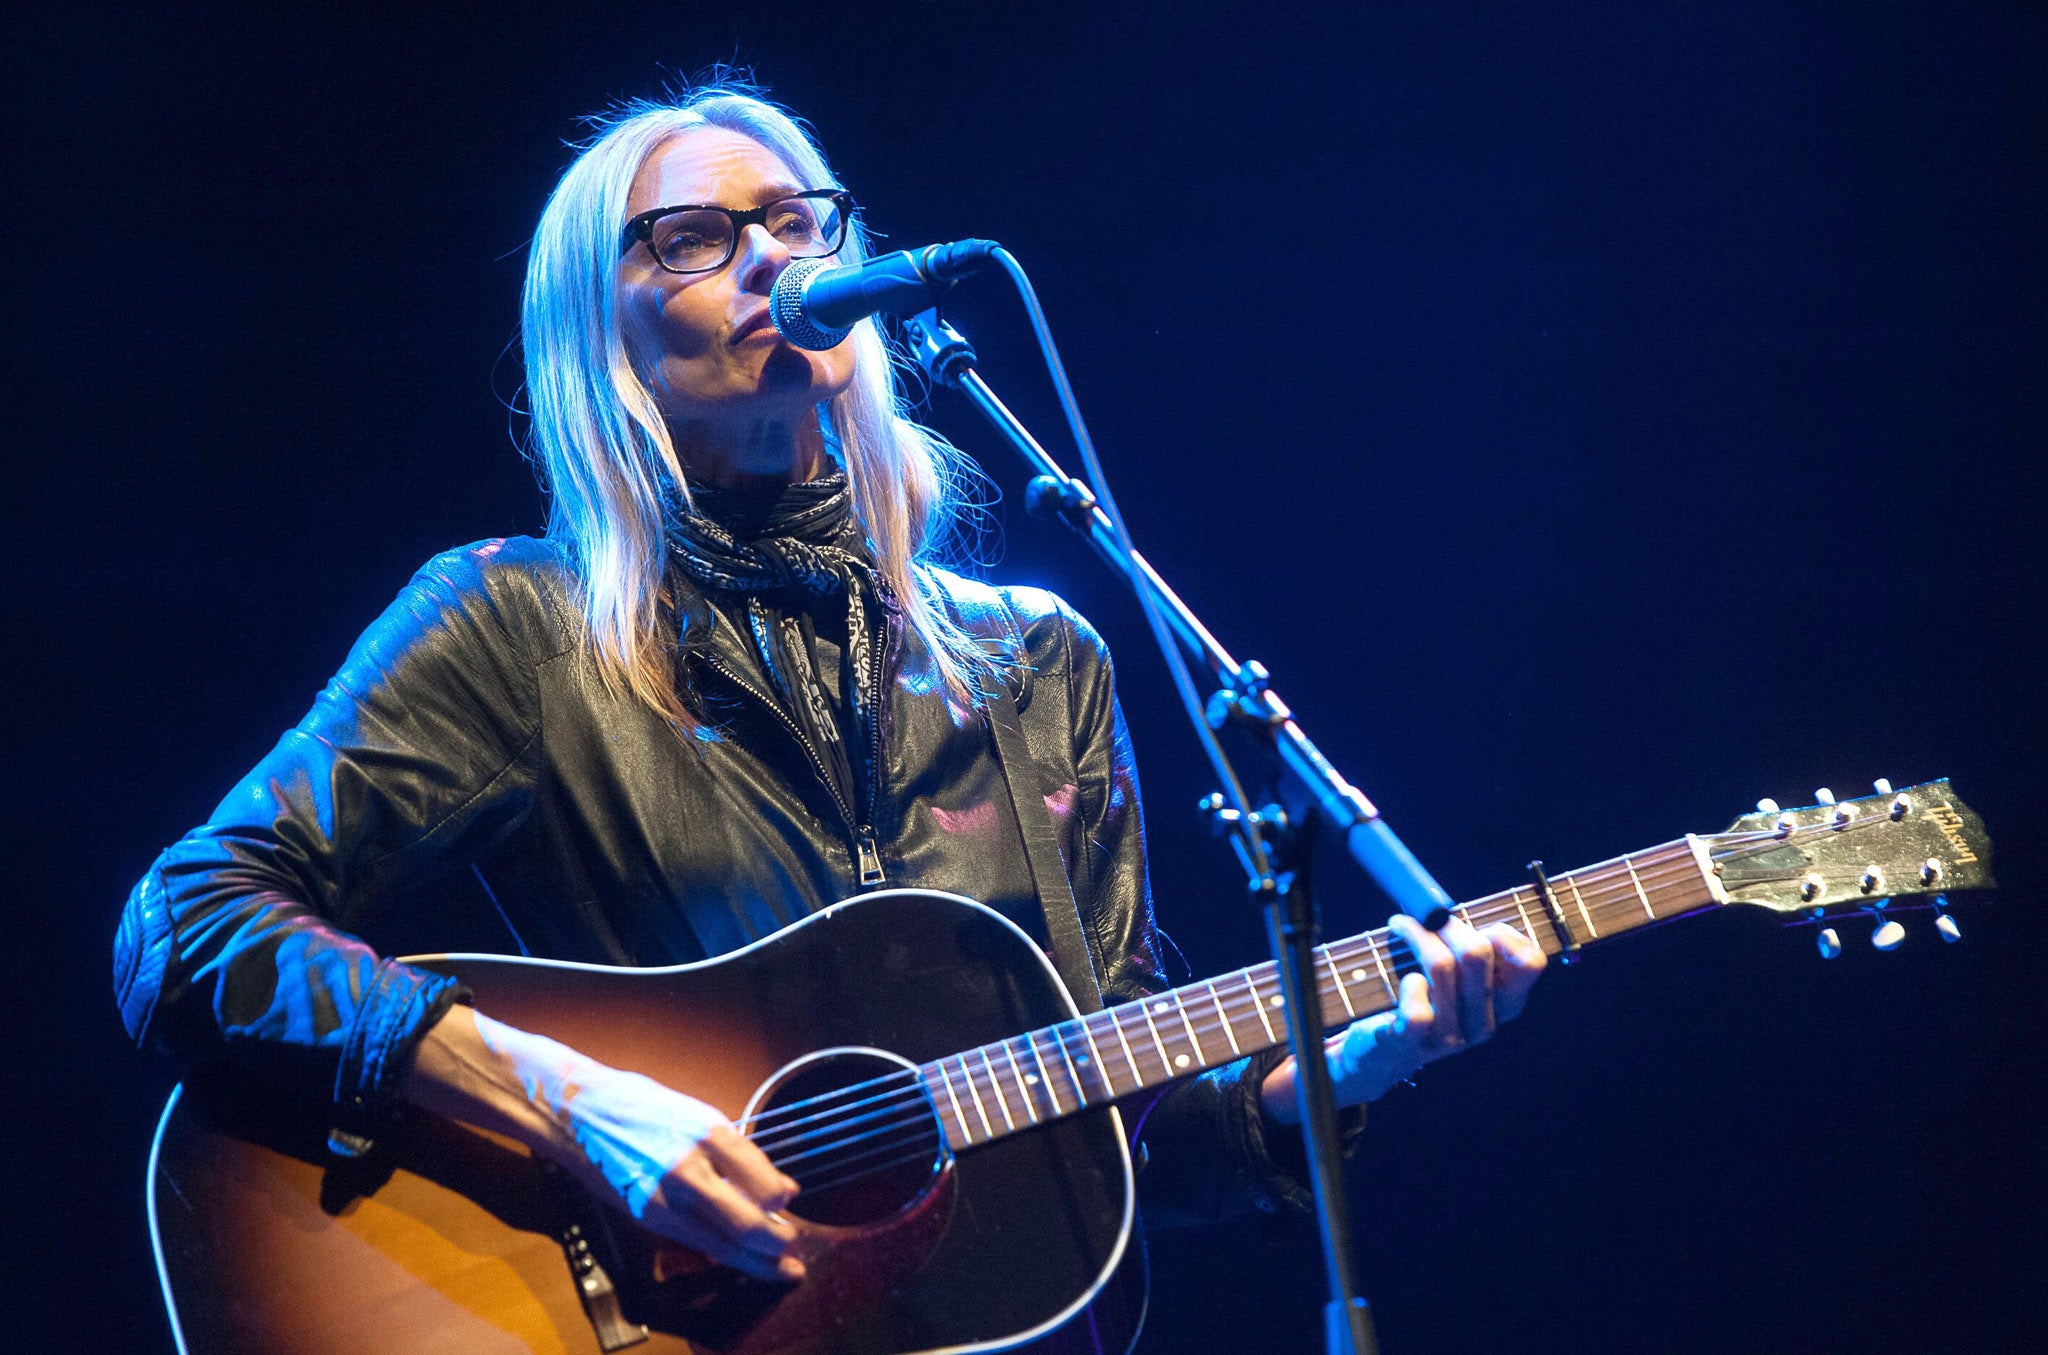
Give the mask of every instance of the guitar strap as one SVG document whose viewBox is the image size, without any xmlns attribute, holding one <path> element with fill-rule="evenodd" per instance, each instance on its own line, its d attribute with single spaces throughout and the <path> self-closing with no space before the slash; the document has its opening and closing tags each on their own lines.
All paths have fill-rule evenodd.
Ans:
<svg viewBox="0 0 2048 1355">
<path fill-rule="evenodd" d="M 986 709 L 1004 778 L 1022 834 L 1027 862 L 1045 917 L 1055 965 L 1074 1000 L 1084 1014 L 1100 1010 L 1103 1005 L 1089 945 L 1055 837 L 1050 813 L 1034 772 L 1037 765 L 1030 753 L 1014 697 L 1007 683 L 998 683 Z"/>
<path fill-rule="evenodd" d="M 985 704 L 985 717 L 993 738 L 997 759 L 1021 834 L 1027 866 L 1044 915 L 1054 965 L 1078 1008 L 1085 1014 L 1100 1010 L 1103 1004 L 1092 955 L 1037 771 L 1041 764 L 1033 757 L 1012 681 L 1007 677 L 996 682 Z M 1010 658 L 1021 659 L 1025 646 L 1006 601 L 996 590 L 977 587 L 988 599 L 962 595 L 966 590 L 951 586 L 946 591 L 965 628 L 978 638 L 1000 643 Z M 991 621 L 1001 634 L 991 633 Z"/>
</svg>

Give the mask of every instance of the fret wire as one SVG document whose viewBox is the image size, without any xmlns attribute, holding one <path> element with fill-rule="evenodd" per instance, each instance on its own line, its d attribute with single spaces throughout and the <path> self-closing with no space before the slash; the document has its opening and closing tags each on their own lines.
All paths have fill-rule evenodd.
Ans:
<svg viewBox="0 0 2048 1355">
<path fill-rule="evenodd" d="M 1531 921 L 1530 916 L 1520 899 L 1520 892 L 1517 888 L 1508 891 L 1509 898 L 1521 920 L 1524 932 L 1534 941 L 1540 945 L 1540 940 Z"/>
<path fill-rule="evenodd" d="M 1621 859 L 1624 866 L 1627 867 L 1631 882 L 1648 918 L 1654 922 L 1656 914 L 1642 885 L 1640 878 L 1637 874 L 1628 856 L 1625 853 Z"/>
<path fill-rule="evenodd" d="M 1029 1087 L 1015 1054 L 1013 1041 L 1005 1040 L 1002 1045 L 1012 1068 L 1013 1076 L 1030 1119 L 1033 1124 L 1039 1123 L 1039 1119 Z"/>
<path fill-rule="evenodd" d="M 977 1110 L 978 1116 L 983 1126 L 985 1137 L 993 1138 L 992 1124 L 987 1116 L 972 1075 L 971 1069 L 963 1055 L 959 1059 L 962 1072 L 965 1077 L 970 1096 Z"/>
<path fill-rule="evenodd" d="M 1330 968 L 1332 980 L 1347 1015 L 1351 1020 L 1356 1020 L 1357 1015 L 1351 999 L 1346 990 L 1329 946 L 1319 948 L 1326 965 Z"/>
<path fill-rule="evenodd" d="M 1194 1060 L 1197 1066 L 1208 1067 L 1208 1059 L 1195 1032 L 1184 1002 L 1175 992 L 1169 996 L 1187 1031 L 1194 1050 Z"/>
<path fill-rule="evenodd" d="M 1242 971 L 1247 988 L 1251 995 L 1253 1008 L 1257 1014 L 1269 1041 L 1275 1045 L 1279 1040 L 1268 1018 L 1264 1001 L 1252 977 L 1252 971 L 1248 968 Z"/>
<path fill-rule="evenodd" d="M 1016 1126 L 1007 1105 L 1007 1101 L 1002 1091 L 998 1077 L 989 1058 L 986 1044 L 978 1051 L 989 1078 L 991 1089 L 997 1100 L 1008 1130 L 1014 1131 Z"/>
<path fill-rule="evenodd" d="M 1230 1019 L 1225 1011 L 1212 978 L 1206 985 L 1234 1057 L 1241 1057 L 1241 1051 Z"/>
<path fill-rule="evenodd" d="M 1137 1064 L 1117 1013 L 1120 1008 L 1112 1008 L 1109 1012 L 1111 1023 L 1132 1074 L 1134 1089 L 1147 1086 L 1144 1076 Z"/>
<path fill-rule="evenodd" d="M 1379 948 L 1375 945 L 1368 944 L 1367 949 L 1387 995 L 1388 1004 L 1390 1008 L 1398 1004 L 1398 991 L 1395 983 L 1379 953 Z"/>
<path fill-rule="evenodd" d="M 1031 1052 L 1038 1069 L 1039 1084 L 1044 1088 L 1051 1102 L 1054 1115 L 1057 1117 L 1065 1114 L 1046 1068 L 1036 1038 L 1036 1032 L 1027 1032 L 1024 1037 Z"/>
<path fill-rule="evenodd" d="M 1078 1072 L 1067 1048 L 1064 1030 L 1069 1023 L 1064 1022 L 1055 1025 L 1050 1029 L 1069 1077 L 1078 1109 L 1086 1108 L 1087 1102 L 1084 1089 L 1081 1084 Z"/>
<path fill-rule="evenodd" d="M 1148 998 L 1141 1001 L 1138 1005 L 1150 1032 L 1161 1059 L 1163 1077 L 1170 1078 L 1175 1070 L 1172 1061 L 1167 1053 L 1152 1014 L 1151 1005 L 1152 999 Z"/>
<path fill-rule="evenodd" d="M 1103 1085 L 1105 1094 L 1112 1099 L 1117 1095 L 1107 1066 L 1096 1043 L 1092 1029 L 1094 1014 L 1080 1019 L 1079 1024 L 1089 1048 L 1099 1078 Z"/>
<path fill-rule="evenodd" d="M 973 1143 L 972 1136 L 957 1096 L 952 1086 L 950 1075 L 946 1074 L 942 1060 L 937 1066 L 945 1084 L 947 1094 L 960 1127 L 963 1145 Z"/>
<path fill-rule="evenodd" d="M 1597 940 L 1601 937 L 1577 883 L 1569 873 L 1562 879 L 1572 890 L 1577 908 L 1589 932 L 1589 939 Z M 1553 895 L 1555 890 L 1553 885 Z"/>
</svg>

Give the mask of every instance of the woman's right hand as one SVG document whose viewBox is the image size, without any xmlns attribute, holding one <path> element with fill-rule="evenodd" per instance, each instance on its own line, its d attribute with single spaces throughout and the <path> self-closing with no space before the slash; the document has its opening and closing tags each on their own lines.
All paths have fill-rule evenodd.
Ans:
<svg viewBox="0 0 2048 1355">
<path fill-rule="evenodd" d="M 801 1260 L 788 1250 L 796 1235 L 792 1223 L 779 1213 L 795 1195 L 798 1186 L 713 1108 L 643 1076 L 584 1060 L 580 1081 L 569 1086 L 562 1100 L 581 1162 L 564 1164 L 605 1190 L 643 1227 L 760 1279 L 801 1280 L 805 1272 Z"/>
<path fill-rule="evenodd" d="M 458 1005 L 426 1034 L 404 1087 L 405 1099 L 430 1111 L 513 1136 L 565 1168 L 595 1194 L 616 1204 L 650 1231 L 758 1279 L 797 1282 L 806 1272 L 790 1248 L 797 1233 L 781 1212 L 799 1188 L 714 1108 L 638 1074 L 613 1069 L 548 1038 L 515 1029 Z"/>
</svg>

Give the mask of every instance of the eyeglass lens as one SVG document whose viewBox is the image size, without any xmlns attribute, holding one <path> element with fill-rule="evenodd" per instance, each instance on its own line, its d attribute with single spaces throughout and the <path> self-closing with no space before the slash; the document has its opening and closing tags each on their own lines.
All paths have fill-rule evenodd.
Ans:
<svg viewBox="0 0 2048 1355">
<path fill-rule="evenodd" d="M 701 208 L 675 213 L 654 222 L 649 243 L 663 266 L 679 272 L 703 271 L 719 267 L 734 253 L 735 229 L 732 217 L 718 208 Z M 845 226 L 844 215 L 834 201 L 820 197 L 790 197 L 763 207 L 763 225 L 794 258 L 820 257 L 834 252 L 841 244 Z"/>
</svg>

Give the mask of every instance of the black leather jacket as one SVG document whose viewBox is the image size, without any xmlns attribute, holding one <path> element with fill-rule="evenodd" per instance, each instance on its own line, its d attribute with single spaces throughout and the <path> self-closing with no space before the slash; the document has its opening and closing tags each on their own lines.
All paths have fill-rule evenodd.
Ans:
<svg viewBox="0 0 2048 1355">
<path fill-rule="evenodd" d="M 535 956 L 623 965 L 675 964 L 729 951 L 861 889 L 855 822 L 757 682 L 754 651 L 722 617 L 682 661 L 715 735 L 685 741 L 630 695 L 608 691 L 578 642 L 579 617 L 563 558 L 549 542 L 514 537 L 454 550 L 431 560 L 362 638 L 306 716 L 195 831 L 164 852 L 131 893 L 115 941 L 115 988 L 129 1033 L 182 1066 L 221 1060 L 335 1100 L 338 1124 L 368 1131 L 390 1112 L 414 1043 L 458 996 L 450 982 L 380 957 L 369 941 L 388 931 L 459 949 L 412 909 L 432 879 L 468 867 L 524 947 Z M 1161 984 L 1133 762 L 1101 637 L 1058 598 L 1036 589 L 988 587 L 943 574 L 955 598 L 1008 603 L 1026 647 L 1021 710 L 1054 817 L 1108 1002 L 1128 1000 Z M 884 718 L 873 840 L 888 884 L 940 888 L 982 900 L 1042 939 L 1045 928 L 984 721 L 948 702 L 916 633 L 905 632 Z M 1168 1095 L 1146 1120 L 1145 1207 L 1155 1223 L 1307 1203 L 1294 1169 L 1267 1152 L 1255 1091 L 1275 1055 L 1213 1071 Z"/>
</svg>

